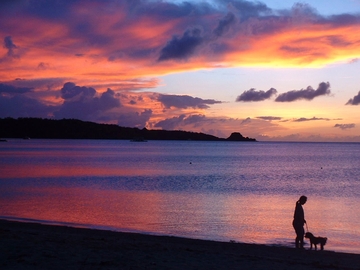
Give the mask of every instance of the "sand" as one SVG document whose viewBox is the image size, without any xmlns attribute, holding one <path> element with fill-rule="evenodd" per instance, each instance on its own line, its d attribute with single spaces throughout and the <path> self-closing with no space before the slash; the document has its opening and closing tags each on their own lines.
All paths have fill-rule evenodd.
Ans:
<svg viewBox="0 0 360 270">
<path fill-rule="evenodd" d="M 360 254 L 351 254 L 326 251 L 319 251 L 301 250 L 293 248 L 237 243 L 198 240 L 175 237 L 146 235 L 142 234 L 113 232 L 109 231 L 77 228 L 0 220 L 0 269 L 360 269 Z"/>
</svg>

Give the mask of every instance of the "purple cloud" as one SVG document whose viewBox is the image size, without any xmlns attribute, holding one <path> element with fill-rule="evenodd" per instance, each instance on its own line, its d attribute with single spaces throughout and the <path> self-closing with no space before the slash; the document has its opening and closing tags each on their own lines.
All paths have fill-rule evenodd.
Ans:
<svg viewBox="0 0 360 270">
<path fill-rule="evenodd" d="M 200 98 L 194 97 L 196 98 L 186 95 L 169 95 L 159 94 L 158 99 L 159 103 L 160 102 L 167 108 L 175 107 L 176 108 L 185 109 L 190 107 L 193 108 L 206 109 L 210 107 L 208 105 L 218 104 L 223 102 L 218 101 L 211 99 L 207 99 L 205 100 Z"/>
<path fill-rule="evenodd" d="M 174 130 L 186 125 L 190 125 L 194 127 L 198 127 L 205 123 L 207 123 L 212 120 L 203 115 L 191 115 L 187 116 L 183 114 L 176 117 L 168 118 L 160 121 L 154 125 L 154 127 L 159 128 L 161 128 L 165 130 Z"/>
<path fill-rule="evenodd" d="M 158 61 L 162 61 L 174 59 L 185 59 L 192 55 L 197 47 L 203 42 L 203 38 L 201 36 L 201 30 L 197 28 L 193 28 L 195 29 L 185 31 L 185 32 L 181 38 L 175 36 L 169 41 L 165 47 L 161 49 L 160 55 Z"/>
<path fill-rule="evenodd" d="M 290 102 L 301 99 L 310 100 L 314 99 L 316 97 L 324 95 L 328 95 L 331 93 L 330 90 L 330 86 L 329 82 L 325 83 L 326 82 L 321 82 L 316 90 L 315 90 L 310 86 L 309 86 L 305 89 L 297 90 L 293 90 L 279 95 L 275 100 L 277 102 Z"/>
<path fill-rule="evenodd" d="M 51 117 L 52 113 L 57 107 L 55 106 L 50 106 L 46 105 L 35 99 L 27 97 L 23 95 L 17 95 L 10 97 L 0 95 L 0 117 L 4 118 L 7 117 L 11 117 L 15 118 L 22 117 L 38 117 L 42 118 Z"/>
<path fill-rule="evenodd" d="M 185 115 L 179 115 L 181 116 L 169 118 L 164 120 L 162 120 L 155 124 L 154 127 L 159 128 L 161 128 L 165 130 L 172 130 L 179 126 L 180 126 L 183 121 L 185 117 Z"/>
<path fill-rule="evenodd" d="M 278 121 L 282 119 L 282 117 L 266 116 L 260 116 L 255 118 L 267 121 Z"/>
<path fill-rule="evenodd" d="M 3 84 L 0 83 L 0 93 L 17 94 L 21 94 L 25 93 L 30 92 L 34 89 L 30 87 L 16 87 L 11 85 Z"/>
<path fill-rule="evenodd" d="M 277 90 L 273 88 L 271 88 L 267 91 L 263 91 L 263 90 L 256 91 L 256 89 L 252 88 L 249 90 L 245 91 L 240 95 L 236 98 L 236 102 L 251 102 L 262 101 L 270 98 L 277 93 Z"/>
<path fill-rule="evenodd" d="M 325 121 L 329 121 L 332 119 L 326 118 L 319 118 L 315 117 L 309 118 L 302 117 L 294 120 L 292 121 L 294 122 L 299 122 L 314 121 L 320 121 L 318 120 Z"/>
<path fill-rule="evenodd" d="M 145 109 L 142 113 L 136 112 L 131 112 L 123 114 L 121 114 L 118 118 L 118 125 L 120 126 L 131 127 L 144 128 L 152 115 L 152 110 L 148 109 Z"/>
<path fill-rule="evenodd" d="M 335 124 L 334 126 L 335 128 L 339 128 L 343 130 L 354 128 L 355 128 L 355 124 L 351 123 L 353 124 Z"/>
<path fill-rule="evenodd" d="M 95 96 L 96 91 L 94 88 L 88 87 L 84 87 L 76 86 L 74 83 L 70 82 L 66 82 L 63 87 L 60 91 L 61 91 L 61 97 L 65 100 L 71 99 L 79 95 L 82 95 L 82 98 L 86 98 L 87 97 L 91 98 Z"/>
<path fill-rule="evenodd" d="M 233 13 L 229 12 L 224 18 L 220 20 L 217 26 L 213 31 L 214 34 L 219 37 L 223 35 L 228 32 L 232 24 L 234 24 L 236 21 L 235 16 Z"/>
<path fill-rule="evenodd" d="M 17 49 L 17 47 L 13 42 L 11 36 L 6 36 L 4 39 L 4 47 L 8 50 L 7 55 L 9 57 L 18 58 L 19 56 L 15 53 L 15 49 Z"/>
<path fill-rule="evenodd" d="M 115 92 L 110 89 L 103 93 L 98 98 L 96 95 L 96 89 L 89 87 L 84 87 L 76 86 L 73 82 L 69 82 L 64 84 L 63 88 L 61 90 L 61 96 L 64 100 L 64 103 L 61 105 L 59 110 L 54 113 L 55 118 L 74 118 L 82 120 L 92 121 L 96 121 L 102 118 L 104 113 L 109 110 L 121 106 L 120 101 L 115 96 Z"/>
<path fill-rule="evenodd" d="M 247 119 L 241 120 L 243 121 L 239 124 L 242 125 L 246 125 L 250 123 L 252 122 L 250 121 L 252 121 L 250 117 L 245 118 Z"/>
<path fill-rule="evenodd" d="M 350 99 L 349 100 L 346 104 L 347 105 L 359 105 L 360 103 L 360 90 L 357 95 Z"/>
</svg>

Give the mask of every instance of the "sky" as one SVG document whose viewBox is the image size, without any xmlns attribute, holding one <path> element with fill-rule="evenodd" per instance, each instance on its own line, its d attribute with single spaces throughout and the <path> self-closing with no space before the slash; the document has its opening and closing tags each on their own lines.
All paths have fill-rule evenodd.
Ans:
<svg viewBox="0 0 360 270">
<path fill-rule="evenodd" d="M 0 109 L 0 118 L 37 117 L 55 119 L 71 118 L 130 127 L 200 132 L 226 138 L 233 132 L 262 141 L 309 141 L 360 142 L 360 0 L 323 0 L 301 1 L 266 0 L 262 1 L 228 0 L 188 1 L 168 0 L 6 0 L 0 2 Z"/>
</svg>

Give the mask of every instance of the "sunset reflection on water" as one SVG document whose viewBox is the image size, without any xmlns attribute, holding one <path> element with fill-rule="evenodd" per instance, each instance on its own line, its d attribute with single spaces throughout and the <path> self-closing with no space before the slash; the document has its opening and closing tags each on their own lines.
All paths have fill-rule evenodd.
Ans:
<svg viewBox="0 0 360 270">
<path fill-rule="evenodd" d="M 70 188 L 56 186 L 52 187 L 34 188 L 30 187 L 14 189 L 12 198 L 0 201 L 2 208 L 2 215 L 29 219 L 49 221 L 60 224 L 67 223 L 88 227 L 103 228 L 122 231 L 137 231 L 163 235 L 171 235 L 212 240 L 275 244 L 292 246 L 294 235 L 291 224 L 294 204 L 293 198 L 288 197 L 240 195 L 198 194 L 107 190 L 87 187 L 76 187 Z M 311 200 L 304 206 L 311 228 L 320 233 L 328 233 L 328 225 L 325 229 L 323 225 L 330 221 L 322 216 L 320 220 L 312 215 L 325 210 L 311 205 Z M 337 207 L 333 206 L 330 211 L 336 211 Z M 335 231 L 337 226 L 331 225 Z M 341 207 L 337 210 L 341 211 Z"/>
<path fill-rule="evenodd" d="M 54 177 L 68 177 L 91 176 L 115 176 L 120 175 L 124 176 L 137 175 L 148 175 L 154 174 L 158 171 L 155 170 L 136 168 L 103 167 L 83 166 L 74 165 L 70 164 L 58 165 L 27 165 L 25 164 L 20 166 L 18 165 L 8 165 L 0 170 L 3 178 L 31 178 Z"/>
<path fill-rule="evenodd" d="M 27 220 L 66 225 L 148 233 L 214 240 L 293 246 L 295 234 L 291 225 L 295 203 L 302 194 L 308 195 L 308 201 L 304 207 L 309 230 L 318 236 L 329 237 L 326 249 L 330 250 L 360 253 L 360 244 L 356 240 L 360 235 L 358 224 L 360 217 L 358 192 L 360 183 L 352 178 L 360 172 L 353 154 L 347 162 L 343 156 L 348 152 L 343 152 L 323 169 L 319 170 L 324 161 L 329 162 L 323 149 L 312 156 L 306 156 L 314 146 L 325 147 L 319 143 L 303 150 L 303 145 L 264 144 L 233 146 L 235 145 L 191 142 L 154 142 L 141 144 L 113 141 L 45 141 L 19 141 L 2 146 L 0 160 L 0 218 Z M 294 147 L 299 151 L 304 151 L 300 156 L 293 154 Z M 264 155 L 264 146 L 269 148 Z"/>
</svg>

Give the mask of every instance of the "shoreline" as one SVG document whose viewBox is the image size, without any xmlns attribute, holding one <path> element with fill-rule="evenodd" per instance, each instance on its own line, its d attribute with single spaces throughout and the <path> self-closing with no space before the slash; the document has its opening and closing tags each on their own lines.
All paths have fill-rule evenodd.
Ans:
<svg viewBox="0 0 360 270">
<path fill-rule="evenodd" d="M 360 261 L 360 254 L 356 254 L 327 251 L 298 250 L 294 248 L 253 244 L 210 241 L 168 236 L 158 236 L 135 233 L 121 232 L 51 225 L 4 220 L 0 219 L 0 269 L 122 269 L 306 269 L 359 269 Z"/>
</svg>

